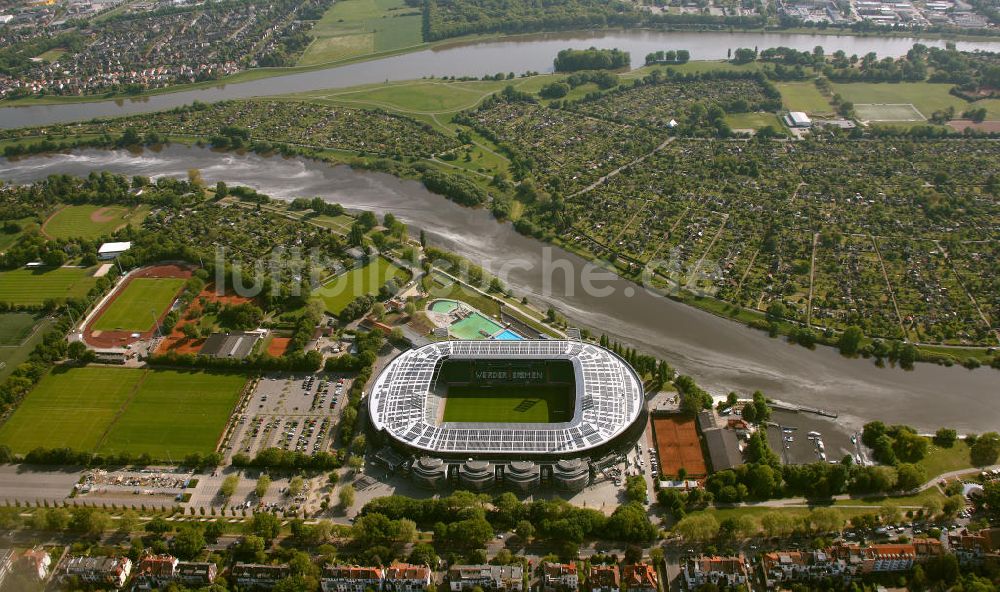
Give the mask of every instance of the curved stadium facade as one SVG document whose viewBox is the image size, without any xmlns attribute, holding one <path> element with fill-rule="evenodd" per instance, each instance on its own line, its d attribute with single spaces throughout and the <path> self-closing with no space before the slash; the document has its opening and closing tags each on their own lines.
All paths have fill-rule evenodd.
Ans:
<svg viewBox="0 0 1000 592">
<path fill-rule="evenodd" d="M 644 394 L 640 378 L 626 362 L 611 351 L 593 344 L 567 340 L 518 340 L 442 341 L 404 352 L 387 365 L 375 381 L 369 396 L 369 415 L 375 429 L 423 460 L 414 464 L 430 470 L 430 457 L 461 458 L 468 462 L 531 460 L 556 463 L 599 453 L 639 423 L 644 414 Z M 522 476 L 527 468 L 516 465 Z"/>
</svg>

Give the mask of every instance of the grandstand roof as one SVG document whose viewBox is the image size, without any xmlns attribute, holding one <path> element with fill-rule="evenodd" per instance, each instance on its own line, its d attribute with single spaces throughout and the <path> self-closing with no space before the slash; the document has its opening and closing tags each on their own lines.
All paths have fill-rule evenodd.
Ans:
<svg viewBox="0 0 1000 592">
<path fill-rule="evenodd" d="M 512 341 L 480 340 L 439 342 L 405 352 L 388 364 L 375 381 L 369 399 L 370 416 L 375 427 L 408 446 L 435 453 L 543 454 L 558 455 L 581 452 L 603 445 L 623 432 L 640 416 L 645 401 L 641 380 L 627 363 L 612 352 L 593 344 L 562 340 L 532 340 Z M 472 423 L 438 422 L 437 407 L 443 402 L 432 392 L 437 364 L 445 358 L 475 360 L 539 360 L 562 359 L 572 362 L 576 376 L 576 397 L 573 419 L 562 423 Z"/>
</svg>

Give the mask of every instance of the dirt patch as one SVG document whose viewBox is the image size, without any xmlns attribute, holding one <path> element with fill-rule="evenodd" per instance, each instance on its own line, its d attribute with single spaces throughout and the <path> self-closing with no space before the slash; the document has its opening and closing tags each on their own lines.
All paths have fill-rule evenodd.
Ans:
<svg viewBox="0 0 1000 592">
<path fill-rule="evenodd" d="M 970 120 L 959 119 L 949 121 L 947 125 L 960 132 L 963 131 L 967 128 L 971 128 L 977 131 L 992 133 L 1000 133 L 1000 120 L 985 121 L 977 123 Z"/>
<path fill-rule="evenodd" d="M 175 352 L 181 354 L 198 353 L 205 342 L 205 338 L 193 339 L 188 338 L 183 332 L 183 326 L 199 322 L 203 307 L 200 301 L 204 298 L 206 302 L 216 302 L 228 305 L 242 304 L 250 301 L 252 299 L 234 295 L 221 295 L 217 294 L 213 284 L 205 287 L 202 291 L 181 314 L 181 318 L 168 336 L 163 339 L 157 349 L 156 353 L 161 354 L 169 352 Z"/>
<path fill-rule="evenodd" d="M 110 207 L 103 207 L 91 213 L 89 218 L 91 222 L 103 224 L 114 220 L 119 217 L 113 213 L 109 213 Z"/>
<path fill-rule="evenodd" d="M 273 337 L 268 345 L 267 350 L 268 355 L 275 357 L 280 357 L 285 354 L 292 339 L 288 337 Z"/>
<path fill-rule="evenodd" d="M 113 294 L 96 313 L 83 331 L 83 339 L 89 346 L 100 349 L 124 347 L 140 340 L 147 339 L 153 335 L 155 328 L 145 332 L 137 334 L 127 331 L 92 331 L 92 326 L 114 302 L 135 278 L 190 278 L 193 272 L 193 268 L 183 265 L 175 264 L 166 264 L 146 267 L 135 272 L 115 290 Z M 170 310 L 165 310 L 158 319 L 158 324 L 162 322 Z"/>
<path fill-rule="evenodd" d="M 676 476 L 681 466 L 685 469 L 689 477 L 696 478 L 707 476 L 707 469 L 697 432 L 694 419 L 678 415 L 652 417 L 652 423 L 657 454 L 660 461 L 660 469 L 662 474 L 668 477 Z"/>
</svg>

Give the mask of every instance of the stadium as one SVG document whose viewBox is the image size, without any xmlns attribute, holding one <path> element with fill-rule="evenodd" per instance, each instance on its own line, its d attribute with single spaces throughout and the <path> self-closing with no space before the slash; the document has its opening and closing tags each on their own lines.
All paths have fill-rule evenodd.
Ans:
<svg viewBox="0 0 1000 592">
<path fill-rule="evenodd" d="M 433 487 L 455 480 L 472 489 L 484 489 L 500 481 L 524 490 L 549 481 L 564 488 L 579 489 L 589 481 L 592 461 L 632 444 L 644 426 L 645 404 L 642 382 L 633 369 L 616 354 L 596 345 L 570 340 L 479 340 L 438 342 L 404 352 L 387 365 L 374 382 L 367 404 L 372 427 L 397 453 L 383 455 L 393 468 L 409 467 L 414 479 Z"/>
</svg>

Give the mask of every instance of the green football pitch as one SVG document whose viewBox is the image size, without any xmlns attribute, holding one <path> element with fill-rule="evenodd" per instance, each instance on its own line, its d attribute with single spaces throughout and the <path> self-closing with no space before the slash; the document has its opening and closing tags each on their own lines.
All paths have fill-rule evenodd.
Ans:
<svg viewBox="0 0 1000 592">
<path fill-rule="evenodd" d="M 570 421 L 573 413 L 573 390 L 571 385 L 493 385 L 487 386 L 465 385 L 451 385 L 445 399 L 443 422 L 533 423 L 556 423 Z"/>
<path fill-rule="evenodd" d="M 98 331 L 110 331 L 114 330 L 144 332 L 152 329 L 154 322 L 154 314 L 158 318 L 170 305 L 187 280 L 179 278 L 134 278 L 126 286 L 122 292 L 117 295 L 108 307 L 93 324 L 91 329 Z"/>
<path fill-rule="evenodd" d="M 67 447 L 75 450 L 106 453 L 127 451 L 135 455 L 148 453 L 158 460 L 176 460 L 195 452 L 205 454 L 213 451 L 246 382 L 243 376 L 225 374 L 116 368 L 85 367 L 55 370 L 43 378 L 0 429 L 0 442 L 18 453 L 25 453 L 37 447 L 52 448 Z"/>
<path fill-rule="evenodd" d="M 47 268 L 24 268 L 0 272 L 0 301 L 23 306 L 38 306 L 44 304 L 46 300 L 60 300 L 85 297 L 89 290 L 95 285 L 97 280 L 91 276 L 95 269 L 69 267 Z"/>
</svg>

